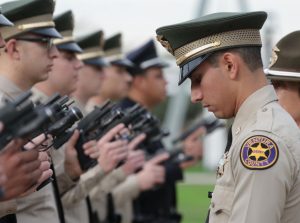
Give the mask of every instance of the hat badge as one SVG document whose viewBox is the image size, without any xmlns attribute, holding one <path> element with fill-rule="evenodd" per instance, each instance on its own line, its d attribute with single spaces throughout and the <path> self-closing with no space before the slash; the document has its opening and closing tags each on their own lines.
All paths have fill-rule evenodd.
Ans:
<svg viewBox="0 0 300 223">
<path fill-rule="evenodd" d="M 157 35 L 157 39 L 161 44 L 164 48 L 165 48 L 173 55 L 174 55 L 174 51 L 171 46 L 169 42 L 166 40 L 163 39 L 165 38 L 161 35 Z"/>
<path fill-rule="evenodd" d="M 278 59 L 278 57 L 277 52 L 281 52 L 280 51 L 276 45 L 272 50 L 272 55 L 270 59 L 270 63 L 269 67 L 271 67 L 275 64 Z"/>
</svg>

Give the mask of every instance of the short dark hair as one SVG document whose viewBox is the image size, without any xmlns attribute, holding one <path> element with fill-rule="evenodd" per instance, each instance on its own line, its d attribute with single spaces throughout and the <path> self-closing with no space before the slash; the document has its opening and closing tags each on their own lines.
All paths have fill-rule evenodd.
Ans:
<svg viewBox="0 0 300 223">
<path fill-rule="evenodd" d="M 263 66 L 261 56 L 261 47 L 242 47 L 240 48 L 236 48 L 221 50 L 214 53 L 210 56 L 207 59 L 207 60 L 210 64 L 214 66 L 218 66 L 218 60 L 219 56 L 226 52 L 238 53 L 251 71 L 255 71 Z"/>
<path fill-rule="evenodd" d="M 275 89 L 281 88 L 285 88 L 286 89 L 292 86 L 296 86 L 298 90 L 298 94 L 300 98 L 300 82 L 289 81 L 279 80 L 271 80 L 271 82 Z"/>
</svg>

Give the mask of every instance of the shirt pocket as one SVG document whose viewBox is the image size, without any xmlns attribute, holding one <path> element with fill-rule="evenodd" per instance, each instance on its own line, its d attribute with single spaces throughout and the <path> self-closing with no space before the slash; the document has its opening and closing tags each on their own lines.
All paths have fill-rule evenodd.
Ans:
<svg viewBox="0 0 300 223">
<path fill-rule="evenodd" d="M 227 187 L 219 186 L 221 185 L 216 185 L 213 194 L 210 206 L 210 223 L 214 223 L 215 222 L 219 223 L 220 222 L 224 223 L 228 222 L 231 213 L 233 202 L 233 197 L 234 193 L 232 189 Z"/>
</svg>

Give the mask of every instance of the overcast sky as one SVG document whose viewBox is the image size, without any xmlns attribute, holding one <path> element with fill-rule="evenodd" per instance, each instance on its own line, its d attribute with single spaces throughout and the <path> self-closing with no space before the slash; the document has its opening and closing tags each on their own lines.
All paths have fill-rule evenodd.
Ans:
<svg viewBox="0 0 300 223">
<path fill-rule="evenodd" d="M 162 26 L 193 19 L 199 16 L 200 7 L 202 0 L 56 0 L 56 6 L 55 15 L 72 8 L 75 15 L 76 25 L 75 33 L 77 36 L 100 29 L 105 30 L 106 38 L 118 32 L 123 32 L 124 45 L 126 49 L 138 46 L 151 37 L 155 37 L 155 29 Z M 273 43 L 277 42 L 281 37 L 290 32 L 300 28 L 299 20 L 300 16 L 299 10 L 300 2 L 293 0 L 276 0 L 239 0 L 206 0 L 206 5 L 205 14 L 223 11 L 242 11 L 241 3 L 244 3 L 244 10 L 250 11 L 259 10 L 263 10 L 269 12 L 269 17 L 264 27 L 263 33 L 266 27 L 271 27 L 273 32 L 272 39 Z M 6 0 L 0 0 L 0 4 L 8 1 Z"/>
<path fill-rule="evenodd" d="M 67 10 L 72 9 L 75 15 L 75 21 L 76 25 L 75 34 L 78 36 L 101 29 L 105 31 L 106 38 L 118 32 L 123 32 L 124 47 L 125 51 L 129 50 L 140 45 L 149 39 L 155 37 L 155 31 L 158 27 L 188 20 L 193 19 L 199 16 L 202 0 L 56 0 L 56 6 L 55 15 L 59 14 Z M 272 29 L 271 40 L 266 41 L 271 47 L 282 37 L 288 33 L 300 28 L 300 15 L 299 10 L 300 2 L 293 0 L 250 0 L 240 0 L 206 0 L 206 7 L 203 14 L 225 11 L 242 11 L 240 10 L 253 11 L 262 10 L 268 12 L 269 16 L 265 25 L 262 31 L 263 36 L 267 29 Z M 164 49 L 157 43 L 158 51 L 163 55 L 168 55 Z M 0 4 L 7 1 L 0 0 Z M 240 3 L 244 3 L 243 7 Z"/>
<path fill-rule="evenodd" d="M 119 31 L 123 32 L 125 45 L 135 46 L 139 45 L 151 37 L 155 37 L 155 29 L 161 26 L 196 18 L 200 10 L 200 5 L 203 0 L 57 0 L 57 5 L 55 14 L 62 12 L 68 9 L 72 9 L 75 13 L 76 25 L 76 34 L 80 34 L 99 29 L 103 29 L 107 37 Z M 269 12 L 269 17 L 265 27 L 271 27 L 273 31 L 273 42 L 277 42 L 281 37 L 289 32 L 300 29 L 299 21 L 300 17 L 299 9 L 300 3 L 294 0 L 277 1 L 271 0 L 253 0 L 249 1 L 227 0 L 207 0 L 205 14 L 223 11 L 241 11 L 241 4 L 243 1 L 247 11 L 262 10 Z"/>
</svg>

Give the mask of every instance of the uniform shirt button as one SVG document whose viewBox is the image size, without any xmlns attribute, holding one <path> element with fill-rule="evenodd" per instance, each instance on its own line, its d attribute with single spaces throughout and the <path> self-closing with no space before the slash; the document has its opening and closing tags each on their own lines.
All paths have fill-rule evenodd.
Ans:
<svg viewBox="0 0 300 223">
<path fill-rule="evenodd" d="M 266 112 L 268 109 L 269 108 L 264 108 L 263 107 L 262 112 Z"/>
</svg>

